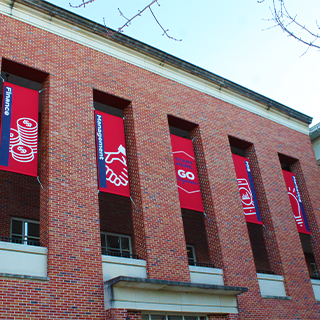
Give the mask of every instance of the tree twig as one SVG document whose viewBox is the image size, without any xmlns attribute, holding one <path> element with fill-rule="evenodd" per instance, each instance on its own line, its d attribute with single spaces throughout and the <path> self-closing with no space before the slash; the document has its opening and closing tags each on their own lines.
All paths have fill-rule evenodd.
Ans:
<svg viewBox="0 0 320 320">
<path fill-rule="evenodd" d="M 294 38 L 299 42 L 304 44 L 308 46 L 308 47 L 304 54 L 312 47 L 320 49 L 320 45 L 318 43 L 314 43 L 320 39 L 319 30 L 320 32 L 320 28 L 317 19 L 315 22 L 317 31 L 311 31 L 313 30 L 297 20 L 298 15 L 297 14 L 293 16 L 289 13 L 285 4 L 285 0 L 272 0 L 272 7 L 270 7 L 272 18 L 267 20 L 271 20 L 275 22 L 275 26 L 269 27 L 272 28 L 278 26 L 290 37 Z M 295 30 L 295 27 L 301 30 L 303 34 L 300 37 Z M 258 4 L 266 1 L 264 0 L 257 0 Z M 313 38 L 309 41 L 307 37 Z"/>
<path fill-rule="evenodd" d="M 70 7 L 74 8 L 78 8 L 83 7 L 85 8 L 86 5 L 94 2 L 96 0 L 82 0 L 82 2 L 78 5 L 75 6 L 70 3 L 69 2 Z"/>
<path fill-rule="evenodd" d="M 156 17 L 154 13 L 151 8 L 152 5 L 156 3 L 157 3 L 159 7 L 160 5 L 157 0 L 152 0 L 146 7 L 141 10 L 138 10 L 138 13 L 132 17 L 131 18 L 127 18 L 119 8 L 118 9 L 119 12 L 121 17 L 123 17 L 126 21 L 122 26 L 118 28 L 117 32 L 121 33 L 124 32 L 124 28 L 130 26 L 132 21 L 138 17 L 140 17 L 142 13 L 149 9 L 154 19 L 163 31 L 163 35 L 165 35 L 170 39 L 176 41 L 182 41 L 182 39 L 177 39 L 173 37 L 168 34 L 169 29 L 165 29 Z M 70 7 L 75 8 L 85 7 L 87 5 L 94 2 L 96 0 L 80 0 L 83 1 L 79 4 L 74 6 L 69 3 Z M 105 19 L 103 19 L 104 24 L 107 30 L 108 36 L 112 35 L 108 29 L 105 22 Z"/>
<path fill-rule="evenodd" d="M 150 6 L 149 9 L 152 15 L 157 23 L 163 31 L 164 32 L 163 35 L 165 35 L 170 39 L 171 39 L 175 41 L 182 41 L 182 39 L 178 39 L 171 37 L 168 33 L 169 29 L 165 30 L 159 22 L 155 15 L 154 14 Z"/>
</svg>

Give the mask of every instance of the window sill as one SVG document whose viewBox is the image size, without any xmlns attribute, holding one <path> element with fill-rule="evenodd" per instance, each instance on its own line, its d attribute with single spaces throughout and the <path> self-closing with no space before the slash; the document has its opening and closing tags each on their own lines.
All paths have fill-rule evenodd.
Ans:
<svg viewBox="0 0 320 320">
<path fill-rule="evenodd" d="M 42 277 L 36 276 L 24 275 L 14 274 L 0 273 L 0 277 L 8 278 L 23 279 L 39 281 L 48 281 L 51 279 L 48 277 Z"/>
</svg>

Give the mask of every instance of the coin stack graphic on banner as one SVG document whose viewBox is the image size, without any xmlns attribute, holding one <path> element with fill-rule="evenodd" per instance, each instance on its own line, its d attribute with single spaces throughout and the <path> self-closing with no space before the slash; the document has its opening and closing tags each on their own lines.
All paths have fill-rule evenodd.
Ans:
<svg viewBox="0 0 320 320">
<path fill-rule="evenodd" d="M 17 122 L 17 126 L 20 138 L 21 143 L 26 146 L 30 147 L 32 149 L 33 153 L 37 153 L 38 137 L 38 125 L 36 121 L 32 119 L 28 118 L 19 118 Z"/>
<path fill-rule="evenodd" d="M 31 162 L 34 158 L 34 154 L 31 147 L 25 145 L 21 145 L 14 145 L 11 150 L 12 157 L 17 161 L 20 162 Z"/>
<path fill-rule="evenodd" d="M 12 128 L 10 130 L 10 148 L 11 154 L 14 159 L 19 162 L 31 162 L 34 158 L 34 153 L 37 153 L 38 137 L 38 125 L 36 121 L 32 119 L 28 118 L 21 118 L 17 120 L 17 130 Z"/>
<path fill-rule="evenodd" d="M 10 131 L 10 149 L 9 149 L 11 152 L 12 146 L 19 144 L 20 142 L 19 132 L 15 129 L 11 128 Z"/>
</svg>

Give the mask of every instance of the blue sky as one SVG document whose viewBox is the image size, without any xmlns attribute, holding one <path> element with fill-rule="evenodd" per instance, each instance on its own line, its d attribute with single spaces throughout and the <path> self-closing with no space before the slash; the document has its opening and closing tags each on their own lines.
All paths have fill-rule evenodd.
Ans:
<svg viewBox="0 0 320 320">
<path fill-rule="evenodd" d="M 182 42 L 172 41 L 165 37 L 149 12 L 145 12 L 142 16 L 133 21 L 130 27 L 125 28 L 125 34 L 228 79 L 306 114 L 314 118 L 312 125 L 320 122 L 320 62 L 320 52 L 315 49 L 311 49 L 304 55 L 306 47 L 285 35 L 279 28 L 273 28 L 266 30 L 274 24 L 267 20 L 271 15 L 269 8 L 272 0 L 267 0 L 260 4 L 255 0 L 199 0 L 195 1 L 187 0 L 159 0 L 160 7 L 155 3 L 152 7 L 154 12 L 165 29 L 169 29 L 169 34 L 176 38 L 182 38 Z M 85 8 L 73 9 L 69 7 L 69 2 L 74 5 L 79 4 L 82 0 L 49 0 L 52 3 L 102 24 L 104 18 L 107 26 L 115 30 L 126 22 L 117 11 L 119 7 L 125 16 L 131 17 L 152 1 L 150 0 L 96 0 Z M 320 0 L 288 0 L 288 9 L 293 12 L 298 13 L 298 17 L 307 25 L 315 25 L 315 20 L 320 17 Z"/>
</svg>

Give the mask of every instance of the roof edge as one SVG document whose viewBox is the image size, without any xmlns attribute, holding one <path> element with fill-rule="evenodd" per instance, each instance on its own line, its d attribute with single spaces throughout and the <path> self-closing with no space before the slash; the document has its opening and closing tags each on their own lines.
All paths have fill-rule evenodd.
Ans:
<svg viewBox="0 0 320 320">
<path fill-rule="evenodd" d="M 42 0 L 12 0 L 11 5 L 13 8 L 15 2 L 24 4 L 43 13 L 47 14 L 52 17 L 55 17 L 63 21 L 79 27 L 116 43 L 122 45 L 147 56 L 151 57 L 166 63 L 176 68 L 207 81 L 212 83 L 220 88 L 224 88 L 263 105 L 270 109 L 274 109 L 281 113 L 298 120 L 310 126 L 313 118 L 298 111 L 293 109 L 242 86 L 215 74 L 193 64 L 185 61 L 172 55 L 118 32 L 101 24 L 75 14 L 57 6 Z"/>
</svg>

